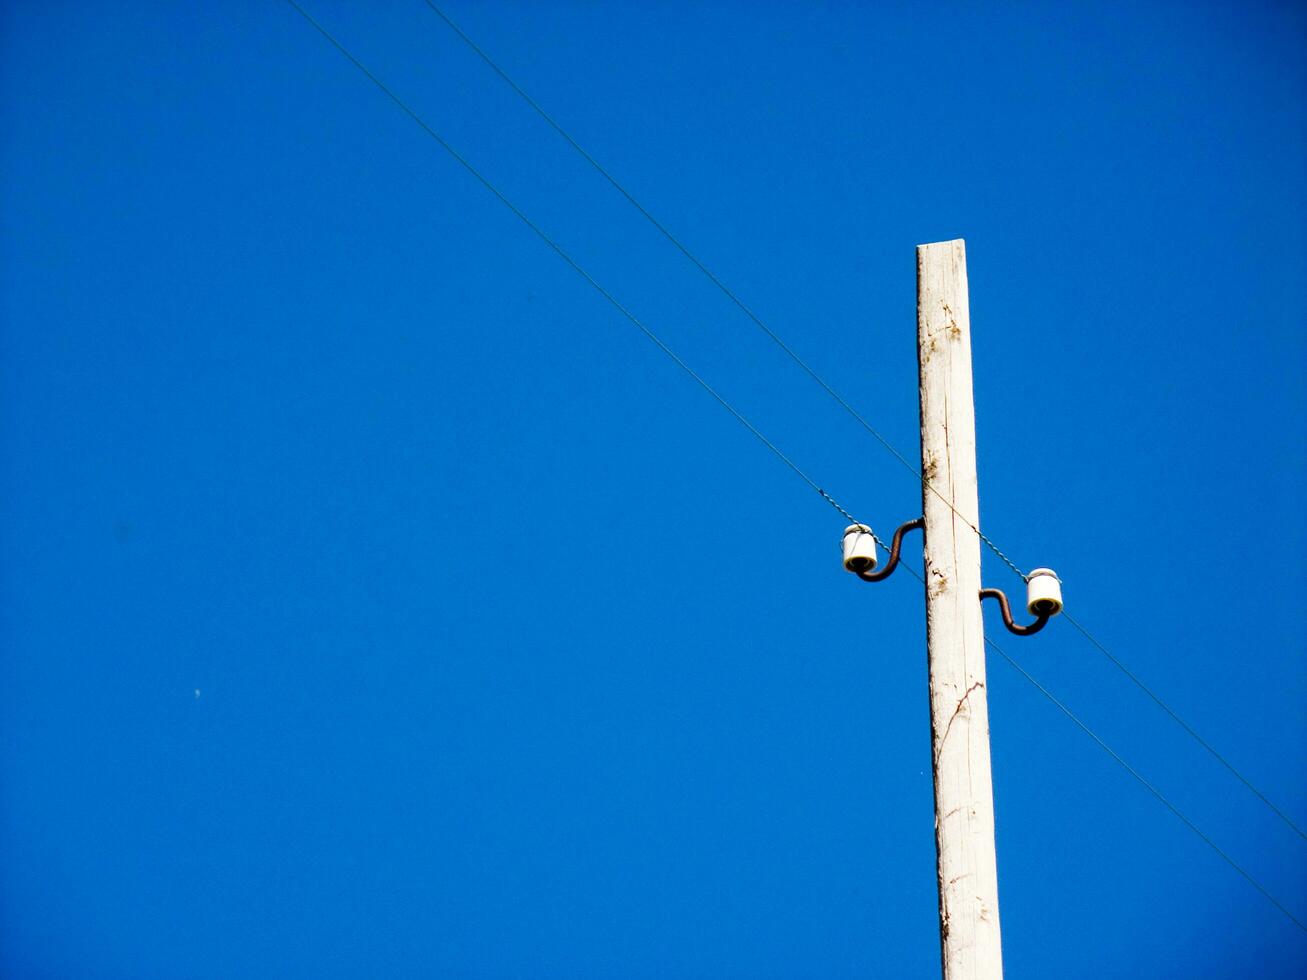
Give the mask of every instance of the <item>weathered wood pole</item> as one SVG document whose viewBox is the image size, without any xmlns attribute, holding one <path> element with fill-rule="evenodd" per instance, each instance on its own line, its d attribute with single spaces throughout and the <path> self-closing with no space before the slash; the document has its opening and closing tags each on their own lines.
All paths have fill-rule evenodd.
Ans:
<svg viewBox="0 0 1307 980">
<path fill-rule="evenodd" d="M 1002 970 L 984 644 L 980 597 L 980 551 L 969 309 L 964 241 L 958 240 L 918 246 L 918 336 L 927 626 L 941 947 L 944 980 L 999 980 Z"/>
</svg>

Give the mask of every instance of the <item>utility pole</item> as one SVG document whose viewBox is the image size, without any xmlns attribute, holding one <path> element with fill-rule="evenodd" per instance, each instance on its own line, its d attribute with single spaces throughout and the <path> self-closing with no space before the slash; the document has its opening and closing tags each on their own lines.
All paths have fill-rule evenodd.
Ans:
<svg viewBox="0 0 1307 980">
<path fill-rule="evenodd" d="M 918 246 L 918 338 L 927 628 L 941 948 L 944 980 L 999 980 L 1002 971 L 983 625 L 981 611 L 981 572 L 969 306 L 964 241 L 958 240 Z"/>
</svg>

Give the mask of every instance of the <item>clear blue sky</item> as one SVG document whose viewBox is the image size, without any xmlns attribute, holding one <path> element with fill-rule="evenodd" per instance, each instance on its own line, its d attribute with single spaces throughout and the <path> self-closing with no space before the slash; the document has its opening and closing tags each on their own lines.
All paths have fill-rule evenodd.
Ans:
<svg viewBox="0 0 1307 980">
<path fill-rule="evenodd" d="M 866 587 L 838 567 L 841 519 L 584 284 L 283 3 L 6 3 L 0 15 L 0 734 L 0 973 L 10 978 L 451 977 L 930 977 L 938 963 L 922 594 L 907 574 Z M 969 248 L 983 527 L 1025 568 L 1051 564 L 1064 578 L 1069 609 L 1301 825 L 1307 821 L 1304 306 L 1307 295 L 1307 19 L 1301 4 L 450 4 L 448 12 L 909 457 L 917 455 L 914 245 L 963 236 Z M 1302 976 L 1307 938 L 1007 665 L 991 657 L 990 700 L 1005 957 L 1010 978 Z M 914 479 L 803 376 L 417 1 L 305 0 L 307 8 L 845 505 L 884 532 L 921 511 Z M 1301 918 L 1307 918 L 1307 847 L 1063 621 L 1025 641 L 989 619 L 991 634 Z M 986 581 L 1019 592 L 1020 582 L 987 555 Z"/>
</svg>

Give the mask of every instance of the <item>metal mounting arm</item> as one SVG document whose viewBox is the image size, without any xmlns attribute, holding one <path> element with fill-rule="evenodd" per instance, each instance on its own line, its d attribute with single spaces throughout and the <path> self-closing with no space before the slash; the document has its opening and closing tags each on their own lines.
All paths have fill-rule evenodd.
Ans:
<svg viewBox="0 0 1307 980">
<path fill-rule="evenodd" d="M 1051 614 L 1047 609 L 1041 609 L 1033 623 L 1023 626 L 1014 622 L 1007 598 L 1003 591 L 998 589 L 987 588 L 980 590 L 979 594 L 982 601 L 987 598 L 996 598 L 999 604 L 1004 624 L 1009 631 L 1017 635 L 1030 636 L 1040 631 L 1047 623 Z"/>
<path fill-rule="evenodd" d="M 856 573 L 861 580 L 869 582 L 878 582 L 884 580 L 895 570 L 900 560 L 900 549 L 904 535 L 911 530 L 924 528 L 924 518 L 918 518 L 903 524 L 897 528 L 893 535 L 889 551 L 889 557 L 883 569 L 876 571 L 860 571 Z"/>
</svg>

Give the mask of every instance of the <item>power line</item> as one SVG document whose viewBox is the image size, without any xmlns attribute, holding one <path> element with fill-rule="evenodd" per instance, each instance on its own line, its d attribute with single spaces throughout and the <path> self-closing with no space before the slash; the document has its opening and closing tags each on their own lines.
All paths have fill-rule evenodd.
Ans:
<svg viewBox="0 0 1307 980">
<path fill-rule="evenodd" d="M 293 0 L 286 1 L 294 9 L 378 88 L 411 118 L 452 157 L 508 208 L 593 288 L 717 401 L 802 480 L 851 523 L 860 523 L 687 364 L 651 330 L 590 275 L 560 246 L 533 222 L 350 52 L 330 33 Z M 1192 831 L 1297 926 L 1307 932 L 1307 927 L 1250 874 L 1204 833 L 1172 803 L 1061 702 L 989 638 L 985 642 L 1034 686 L 1138 781 Z M 925 582 L 915 568 L 907 566 L 918 582 Z M 1142 689 L 1148 690 L 1135 676 L 1126 672 Z M 1080 631 L 1093 640 L 1085 630 L 1073 621 Z M 884 549 L 884 543 L 877 538 L 877 543 Z M 1168 707 L 1168 713 L 1180 720 Z M 1216 756 L 1215 750 L 1203 743 Z M 1124 666 L 1112 658 L 1124 671 Z M 1225 763 L 1237 775 L 1237 770 Z M 1186 726 L 1191 735 L 1198 736 Z M 1165 704 L 1152 695 L 1165 708 Z"/>
<path fill-rule="evenodd" d="M 630 191 L 514 80 L 432 0 L 424 0 L 427 6 L 493 71 L 720 291 L 865 430 L 872 436 L 929 490 L 948 506 L 1008 568 L 1024 580 L 1028 577 L 992 540 L 964 515 L 879 431 L 823 378 L 751 308 L 715 274 L 672 232 L 649 211 Z M 1068 620 L 1102 653 L 1260 800 L 1306 841 L 1307 834 L 1250 781 L 1084 628 L 1069 616 Z"/>
<path fill-rule="evenodd" d="M 1095 742 L 1140 783 L 1197 836 L 1252 885 L 1281 912 L 1303 931 L 1307 933 L 1307 926 L 1290 912 L 1274 895 L 1201 830 L 1151 783 L 1129 764 L 1065 705 L 990 639 L 986 637 L 986 643 Z"/>
<path fill-rule="evenodd" d="M 491 193 L 625 318 L 629 321 L 724 408 L 805 483 L 852 524 L 860 523 L 724 397 L 682 359 L 679 355 L 596 280 L 552 238 L 535 223 L 446 141 L 413 109 L 386 85 L 294 0 L 286 1 L 294 9 L 446 152 Z M 873 534 L 873 538 L 884 549 L 886 544 Z"/>
<path fill-rule="evenodd" d="M 1147 695 L 1186 732 L 1240 781 L 1253 794 L 1301 837 L 1307 840 L 1307 834 L 1256 787 L 1231 763 L 1224 756 L 1205 740 L 1123 663 L 1112 654 L 1071 615 L 1065 613 L 1063 617 L 1128 678 Z"/>
<path fill-rule="evenodd" d="M 1026 575 L 977 526 L 956 510 L 952 502 L 941 494 L 902 453 L 898 450 L 779 336 L 732 290 L 690 251 L 688 247 L 635 198 L 619 181 L 582 146 L 538 103 L 524 90 L 432 0 L 425 0 L 427 6 L 518 95 L 585 160 L 602 176 L 656 229 L 673 245 L 719 290 L 780 348 L 784 353 L 844 409 L 860 426 L 877 440 L 910 472 L 967 524 L 1010 569 L 1024 579 Z"/>
<path fill-rule="evenodd" d="M 984 641 L 1025 679 L 1037 689 L 1114 760 L 1139 782 L 1201 840 L 1250 883 L 1281 912 L 1302 930 L 1307 931 L 1307 926 L 1293 914 L 1264 886 L 1222 849 L 1154 786 L 1115 751 L 1082 720 L 991 639 L 986 636 Z M 925 584 L 923 576 L 912 565 L 902 564 L 921 584 Z"/>
</svg>

